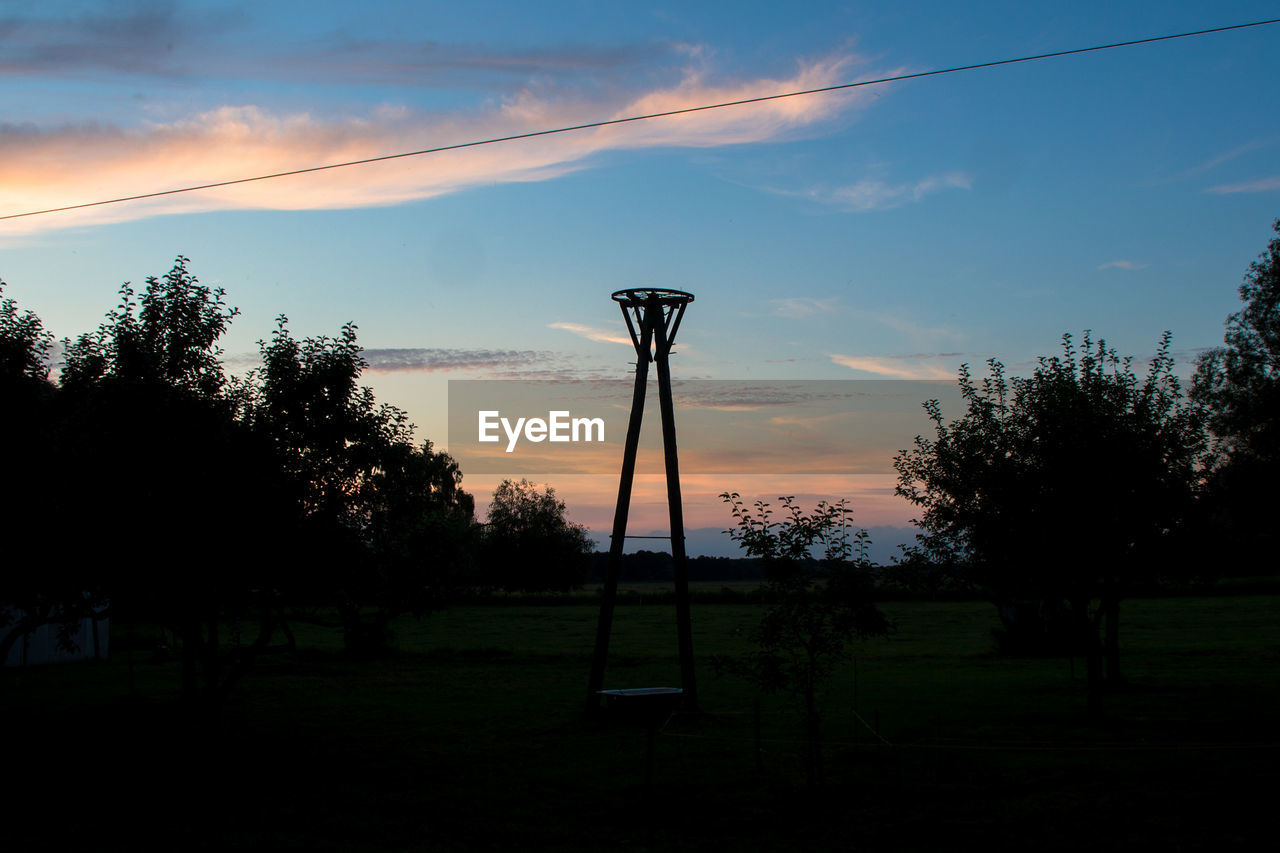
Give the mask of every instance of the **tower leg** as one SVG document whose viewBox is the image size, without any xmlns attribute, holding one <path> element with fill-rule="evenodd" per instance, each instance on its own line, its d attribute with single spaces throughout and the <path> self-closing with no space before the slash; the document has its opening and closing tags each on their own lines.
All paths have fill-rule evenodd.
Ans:
<svg viewBox="0 0 1280 853">
<path fill-rule="evenodd" d="M 603 686 L 612 621 L 616 600 L 637 453 L 646 394 L 650 343 L 653 329 L 646 324 L 642 337 L 643 348 L 637 362 L 633 400 L 625 446 L 617 501 L 611 539 L 609 559 L 588 686 L 587 712 L 591 713 L 596 710 L 599 700 L 597 693 Z"/>
<path fill-rule="evenodd" d="M 678 645 L 683 695 L 683 708 L 696 711 L 697 699 L 692 642 L 690 597 L 688 585 L 688 573 L 673 402 L 668 357 L 669 347 L 663 315 L 659 310 L 655 325 L 657 374 L 662 427 L 676 599 Z"/>
</svg>

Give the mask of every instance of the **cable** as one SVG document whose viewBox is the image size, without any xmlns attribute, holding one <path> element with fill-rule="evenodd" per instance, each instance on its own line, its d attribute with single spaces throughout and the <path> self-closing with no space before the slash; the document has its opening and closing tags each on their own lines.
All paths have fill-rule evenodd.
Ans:
<svg viewBox="0 0 1280 853">
<path fill-rule="evenodd" d="M 13 214 L 0 215 L 0 221 L 141 200 L 348 167 L 590 129 L 743 105 L 824 93 L 947 74 L 1186 38 L 1280 23 L 1279 18 L 1200 30 L 979 63 L 822 87 L 613 119 L 473 141 L 243 178 Z"/>
</svg>

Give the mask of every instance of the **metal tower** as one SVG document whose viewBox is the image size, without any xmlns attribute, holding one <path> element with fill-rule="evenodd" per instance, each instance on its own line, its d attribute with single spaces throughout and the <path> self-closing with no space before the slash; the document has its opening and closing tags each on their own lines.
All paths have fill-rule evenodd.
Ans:
<svg viewBox="0 0 1280 853">
<path fill-rule="evenodd" d="M 679 658 L 681 673 L 682 706 L 688 711 L 697 707 L 692 644 L 687 564 L 671 384 L 668 357 L 686 307 L 695 298 L 685 291 L 653 288 L 634 288 L 613 292 L 612 297 L 620 306 L 637 354 L 633 399 L 623 457 L 618 495 L 612 532 L 610 554 L 588 690 L 588 711 L 598 707 L 603 682 L 618 584 L 646 392 L 649 363 L 656 363 L 670 522 L 670 539 L 674 568 Z"/>
</svg>

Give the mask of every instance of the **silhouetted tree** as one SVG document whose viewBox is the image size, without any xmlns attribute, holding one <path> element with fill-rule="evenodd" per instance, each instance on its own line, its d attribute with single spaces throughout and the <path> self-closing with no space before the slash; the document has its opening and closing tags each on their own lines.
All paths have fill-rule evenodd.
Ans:
<svg viewBox="0 0 1280 853">
<path fill-rule="evenodd" d="M 271 634 L 273 625 L 269 597 L 278 586 L 273 574 L 280 563 L 276 544 L 291 521 L 287 496 L 269 445 L 236 421 L 216 343 L 238 311 L 225 305 L 224 291 L 200 285 L 181 255 L 166 276 L 148 278 L 140 298 L 127 283 L 121 287 L 121 301 L 96 331 L 65 342 L 60 401 L 58 463 L 53 479 L 66 485 L 58 508 L 75 529 L 53 556 L 74 565 L 98 566 L 113 607 L 173 626 L 181 640 L 184 695 L 216 705 Z M 231 613 L 243 614 L 255 589 L 262 614 L 258 638 L 240 652 L 236 667 L 225 671 L 220 619 Z"/>
<path fill-rule="evenodd" d="M 382 651 L 388 643 L 387 624 L 397 612 L 423 612 L 432 593 L 466 562 L 473 502 L 458 486 L 461 476 L 453 459 L 426 446 L 420 451 L 412 447 L 412 427 L 403 411 L 376 401 L 372 390 L 357 383 L 366 365 L 353 324 L 346 324 L 337 337 L 293 338 L 282 315 L 270 342 L 260 342 L 263 365 L 260 373 L 232 391 L 248 421 L 273 441 L 284 467 L 299 492 L 306 534 L 295 585 L 309 601 L 336 606 L 348 648 L 365 653 Z"/>
<path fill-rule="evenodd" d="M 784 519 L 774 520 L 772 506 L 760 500 L 748 511 L 738 493 L 721 493 L 721 498 L 730 505 L 736 526 L 727 532 L 751 556 L 761 560 L 764 576 L 764 614 L 750 635 L 756 649 L 739 658 L 717 658 L 716 668 L 741 674 L 768 693 L 787 692 L 802 700 L 808 748 L 807 768 L 811 785 L 822 783 L 821 722 L 820 694 L 837 666 L 848 658 L 854 638 L 885 635 L 890 623 L 872 602 L 868 548 L 870 544 L 865 530 L 852 531 L 852 511 L 845 501 L 820 503 L 806 515 L 789 496 L 780 498 Z"/>
<path fill-rule="evenodd" d="M 384 609 L 393 612 L 408 611 L 420 616 L 450 597 L 457 590 L 474 584 L 473 566 L 479 533 L 474 520 L 474 497 L 461 489 L 462 474 L 455 459 L 425 441 L 421 448 L 400 444 L 393 445 L 380 469 L 373 476 L 368 533 L 376 560 L 375 583 L 381 586 L 377 596 L 386 601 Z"/>
<path fill-rule="evenodd" d="M 536 485 L 524 479 L 517 482 L 506 479 L 495 489 L 484 531 L 482 556 L 485 575 L 492 585 L 512 591 L 567 591 L 581 584 L 586 576 L 593 547 L 585 527 L 567 520 L 566 505 L 556 497 L 554 489 L 547 485 L 541 492 Z"/>
<path fill-rule="evenodd" d="M 917 534 L 915 544 L 900 544 L 901 555 L 892 558 L 890 565 L 880 567 L 879 579 L 884 585 L 934 600 L 942 596 L 967 595 L 973 593 L 973 583 L 962 565 L 958 564 L 954 550 L 926 532 Z"/>
<path fill-rule="evenodd" d="M 53 345 L 53 335 L 45 329 L 39 317 L 29 310 L 20 313 L 16 302 L 9 298 L 0 298 L 0 382 L 6 394 L 13 386 L 24 383 L 43 389 L 49 388 L 49 353 Z M 5 282 L 0 279 L 0 297 L 3 297 Z"/>
<path fill-rule="evenodd" d="M 53 386 L 49 379 L 48 359 L 54 339 L 34 312 L 20 310 L 14 300 L 0 297 L 0 434 L 0 446 L 3 450 L 5 509 L 0 515 L 0 540 L 4 541 L 5 569 L 0 572 L 0 661 L 4 660 L 15 642 L 44 625 L 57 625 L 60 645 L 69 649 L 82 619 L 93 615 L 104 603 L 99 589 L 81 567 L 48 559 L 47 548 L 58 533 L 50 522 L 56 497 L 52 466 L 56 459 L 53 438 Z M 0 280 L 0 296 L 6 286 Z"/>
<path fill-rule="evenodd" d="M 93 611 L 109 598 L 114 608 L 171 625 L 182 639 L 184 693 L 220 699 L 280 623 L 285 598 L 337 608 L 348 646 L 366 651 L 385 647 L 388 620 L 401 611 L 424 612 L 469 574 L 475 550 L 474 505 L 455 462 L 426 443 L 418 449 L 403 411 L 376 402 L 372 391 L 357 384 L 365 364 L 351 323 L 337 336 L 294 341 L 282 316 L 270 343 L 260 342 L 264 367 L 238 379 L 225 376 L 217 343 L 238 311 L 226 305 L 224 290 L 201 286 L 181 255 L 166 276 L 148 278 L 142 294 L 123 284 L 119 304 L 95 331 L 65 342 L 61 388 L 54 393 L 45 366 L 51 341 L 37 319 L 6 300 L 0 306 L 0 393 L 15 406 L 3 425 L 19 463 L 9 466 L 32 499 L 27 515 L 7 514 L 16 542 L 37 543 L 21 553 L 27 566 L 0 594 L 5 601 L 45 620 Z M 259 634 L 229 673 L 221 664 L 219 620 L 245 615 L 252 606 L 262 611 Z M 60 535 L 31 536 L 37 528 Z"/>
<path fill-rule="evenodd" d="M 1207 408 L 1209 426 L 1214 436 L 1213 457 L 1209 481 L 1207 514 L 1211 523 L 1205 534 L 1216 540 L 1227 540 L 1227 559 L 1266 565 L 1274 563 L 1275 544 L 1274 523 L 1277 507 L 1275 484 L 1280 475 L 1280 218 L 1273 225 L 1276 235 L 1263 253 L 1251 265 L 1238 292 L 1244 307 L 1227 318 L 1224 345 L 1200 354 L 1192 388 L 1192 397 Z"/>
<path fill-rule="evenodd" d="M 1192 502 L 1198 461 L 1205 442 L 1200 413 L 1183 400 L 1166 334 L 1143 382 L 1133 374 L 1130 362 L 1087 333 L 1079 353 L 1064 334 L 1062 357 L 1041 358 L 1030 378 L 1006 378 L 1002 363 L 989 361 L 990 375 L 976 385 L 965 365 L 958 376 L 967 411 L 946 422 L 936 399 L 924 404 L 935 428 L 935 438 L 916 437 L 914 449 L 901 452 L 894 461 L 899 477 L 897 492 L 924 511 L 916 522 L 926 531 L 932 549 L 947 549 L 1008 614 L 1019 601 L 1039 602 L 1044 613 L 1063 601 L 1071 611 L 1076 641 L 1088 659 L 1090 709 L 1100 710 L 1103 649 L 1098 630 L 1105 619 L 1108 675 L 1118 680 L 1119 603 L 1137 581 L 1162 570 L 1154 561 L 1160 543 L 1184 524 Z"/>
<path fill-rule="evenodd" d="M 283 452 L 285 463 L 306 489 L 304 500 L 308 515 L 321 517 L 341 527 L 358 530 L 363 526 L 368 507 L 359 499 L 370 486 L 374 474 L 390 447 L 411 444 L 412 428 L 404 412 L 390 405 L 377 403 L 371 389 L 357 384 L 366 364 L 357 341 L 356 326 L 348 322 L 337 337 L 319 336 L 297 341 L 289 334 L 287 317 L 280 316 L 271 342 L 260 342 L 262 363 L 261 384 L 253 414 L 255 424 L 269 433 Z"/>
<path fill-rule="evenodd" d="M 189 259 L 179 255 L 172 269 L 161 278 L 149 277 L 139 300 L 127 281 L 120 289 L 121 303 L 94 332 L 81 335 L 73 342 L 66 342 L 61 382 L 66 388 L 89 384 L 108 377 L 116 380 L 160 384 L 208 401 L 218 399 L 226 381 L 217 342 L 239 310 L 225 305 L 225 290 L 205 287 L 188 270 Z"/>
</svg>

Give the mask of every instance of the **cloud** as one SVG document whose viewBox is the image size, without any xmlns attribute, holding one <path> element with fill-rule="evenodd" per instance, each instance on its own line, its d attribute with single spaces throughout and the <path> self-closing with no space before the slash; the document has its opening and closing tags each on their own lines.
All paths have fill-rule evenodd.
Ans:
<svg viewBox="0 0 1280 853">
<path fill-rule="evenodd" d="M 767 411 L 782 408 L 793 410 L 848 411 L 850 406 L 865 406 L 870 402 L 896 394 L 867 386 L 863 381 L 852 379 L 838 380 L 772 380 L 750 381 L 740 380 L 678 381 L 673 388 L 678 408 L 684 410 L 735 411 Z M 900 356 L 890 358 L 934 358 L 938 356 Z"/>
<path fill-rule="evenodd" d="M 676 85 L 634 95 L 620 105 L 571 94 L 543 95 L 529 88 L 484 112 L 432 113 L 401 107 L 383 107 L 361 116 L 322 119 L 307 112 L 278 113 L 253 105 L 225 106 L 170 122 L 152 122 L 133 129 L 93 123 L 52 128 L 0 124 L 0 215 L 129 196 L 574 125 L 836 84 L 844 79 L 853 58 L 840 56 L 803 64 L 792 77 L 714 84 L 703 69 L 687 70 Z M 0 234 L 15 234 L 177 213 L 237 209 L 330 209 L 399 204 L 495 183 L 546 181 L 586 167 L 601 152 L 656 147 L 705 147 L 782 140 L 871 100 L 868 94 L 844 92 L 792 98 L 482 146 L 143 200 L 0 222 Z"/>
<path fill-rule="evenodd" d="M 1280 190 L 1280 175 L 1263 178 L 1259 178 L 1231 184 L 1220 185 L 1206 189 L 1205 193 L 1218 194 L 1227 194 L 1261 192 Z"/>
<path fill-rule="evenodd" d="M 5 48 L 0 55 L 0 76 L 40 73 L 67 76 L 103 71 L 170 75 L 179 69 L 174 57 L 183 55 L 183 51 L 174 51 L 174 46 L 182 43 L 193 29 L 182 22 L 174 3 L 150 3 L 128 10 L 107 6 L 101 12 L 46 18 L 10 15 L 0 19 L 0 43 Z M 192 21 L 199 24 L 196 30 L 211 31 L 219 29 L 216 17 L 206 15 Z"/>
<path fill-rule="evenodd" d="M 886 314 L 872 314 L 871 316 L 876 322 L 911 338 L 915 346 L 937 346 L 940 342 L 949 341 L 958 342 L 964 340 L 964 335 L 960 333 L 944 327 L 925 327 L 903 317 Z"/>
<path fill-rule="evenodd" d="M 853 184 L 833 187 L 813 188 L 803 191 L 775 191 L 781 194 L 801 197 L 854 212 L 865 212 L 895 208 L 918 201 L 929 195 L 945 189 L 972 189 L 972 177 L 966 173 L 958 171 L 924 178 L 913 183 L 890 183 L 877 179 L 864 179 Z"/>
<path fill-rule="evenodd" d="M 550 328 L 564 330 L 580 336 L 592 341 L 621 344 L 632 347 L 633 343 L 629 337 L 594 327 L 570 322 L 556 322 L 547 325 Z"/>
<path fill-rule="evenodd" d="M 529 350 L 518 351 L 507 350 L 429 348 L 383 348 L 364 350 L 362 354 L 367 362 L 369 370 L 375 372 L 431 372 L 480 369 L 513 368 L 523 368 L 552 362 L 556 357 L 554 353 Z"/>
<path fill-rule="evenodd" d="M 1133 271 L 1144 269 L 1150 265 L 1146 263 L 1138 263 L 1128 260 L 1121 259 L 1112 261 L 1100 265 L 1095 269 L 1102 270 L 1113 268 Z"/>
<path fill-rule="evenodd" d="M 794 297 L 790 298 L 769 300 L 775 315 L 791 319 L 802 319 L 819 314 L 825 314 L 835 310 L 839 302 L 838 298 L 819 299 L 807 297 Z"/>
<path fill-rule="evenodd" d="M 824 428 L 833 421 L 846 420 L 849 416 L 849 412 L 836 412 L 808 417 L 788 416 L 777 416 L 769 418 L 769 424 L 774 426 L 798 428 L 810 432 L 815 432 Z"/>
<path fill-rule="evenodd" d="M 677 45 L 658 43 L 638 45 L 606 46 L 576 44 L 520 50 L 483 45 L 401 40 L 358 40 L 339 33 L 319 44 L 294 52 L 265 67 L 254 68 L 255 73 L 294 78 L 335 80 L 347 85 L 357 81 L 417 87 L 448 85 L 487 85 L 504 78 L 553 77 L 590 72 L 594 74 L 618 70 L 677 51 Z M 228 73 L 243 73 L 243 66 L 228 64 Z"/>
<path fill-rule="evenodd" d="M 471 378 L 508 379 L 562 381 L 594 381 L 615 379 L 620 371 L 600 367 L 594 360 L 575 354 L 541 350 L 515 350 L 436 348 L 374 348 L 361 350 L 369 372 L 377 374 L 410 373 L 465 372 L 472 373 Z M 262 367 L 259 353 L 242 352 L 223 355 L 222 362 L 235 373 Z"/>
<path fill-rule="evenodd" d="M 831 362 L 856 370 L 872 373 L 879 376 L 898 379 L 953 379 L 956 373 L 934 364 L 903 364 L 903 360 L 917 360 L 925 357 L 916 355 L 903 357 L 885 356 L 852 356 L 840 354 L 830 354 Z"/>
<path fill-rule="evenodd" d="M 1184 172 L 1182 177 L 1190 177 L 1213 169 L 1222 164 L 1230 161 L 1250 152 L 1267 147 L 1271 144 L 1273 140 L 1254 140 L 1218 155 Z"/>
<path fill-rule="evenodd" d="M 918 201 L 925 196 L 944 189 L 972 189 L 972 177 L 966 173 L 953 172 L 943 175 L 932 176 L 918 181 L 911 187 L 910 192 L 912 200 Z"/>
<path fill-rule="evenodd" d="M 614 45 L 571 44 L 523 49 L 420 39 L 358 38 L 343 30 L 294 43 L 274 32 L 271 44 L 255 41 L 251 16 L 242 9 L 195 9 L 165 0 L 135 3 L 100 2 L 101 9 L 49 17 L 11 14 L 0 19 L 0 39 L 5 47 L 0 57 L 0 76 L 43 74 L 60 77 L 108 73 L 168 78 L 200 75 L 265 80 L 337 81 L 346 86 L 363 83 L 421 88 L 447 85 L 487 85 L 512 78 L 546 77 L 587 72 L 597 75 L 651 61 L 665 55 L 689 55 L 684 45 L 672 42 Z"/>
<path fill-rule="evenodd" d="M 756 411 L 784 407 L 805 407 L 811 404 L 827 405 L 833 402 L 843 403 L 855 397 L 866 396 L 864 392 L 855 390 L 845 382 L 837 380 L 773 380 L 755 381 L 733 380 L 713 380 L 709 381 L 676 382 L 675 393 L 678 400 L 677 406 L 682 409 L 702 409 L 716 411 Z"/>
<path fill-rule="evenodd" d="M 528 368 L 561 361 L 566 357 L 549 351 L 434 348 L 374 348 L 361 350 L 371 372 L 432 372 L 499 368 L 510 369 Z M 231 368 L 249 368 L 262 366 L 260 353 L 241 352 L 223 355 L 222 362 Z"/>
</svg>

